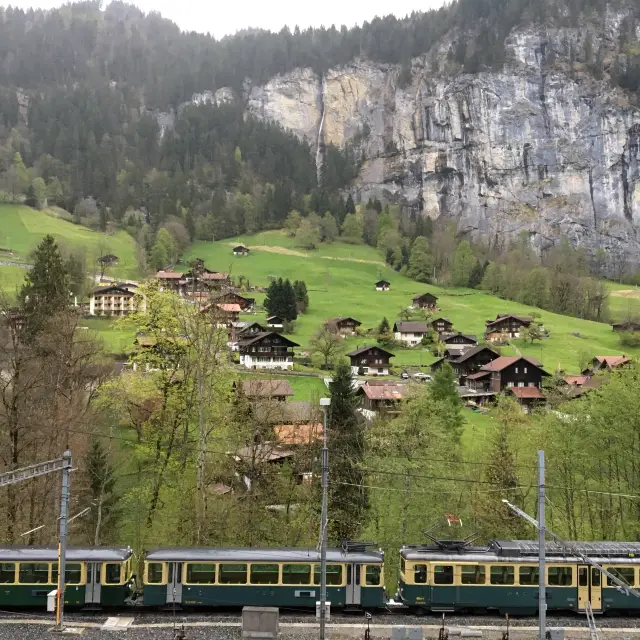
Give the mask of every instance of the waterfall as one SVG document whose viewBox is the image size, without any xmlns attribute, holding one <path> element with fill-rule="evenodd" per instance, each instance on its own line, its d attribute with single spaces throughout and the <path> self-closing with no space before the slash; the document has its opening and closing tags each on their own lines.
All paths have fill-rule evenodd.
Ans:
<svg viewBox="0 0 640 640">
<path fill-rule="evenodd" d="M 321 151 L 322 135 L 325 116 L 325 108 L 324 99 L 326 84 L 326 80 L 323 75 L 321 85 L 320 101 L 321 111 L 321 117 L 317 137 L 316 160 L 317 179 L 318 185 L 320 185 L 322 176 L 322 155 Z"/>
</svg>

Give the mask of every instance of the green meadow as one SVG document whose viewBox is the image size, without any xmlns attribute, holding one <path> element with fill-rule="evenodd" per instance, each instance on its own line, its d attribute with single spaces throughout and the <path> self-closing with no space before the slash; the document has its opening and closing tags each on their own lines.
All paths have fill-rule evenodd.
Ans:
<svg viewBox="0 0 640 640">
<path fill-rule="evenodd" d="M 352 316 L 361 321 L 364 329 L 376 327 L 384 316 L 393 324 L 402 309 L 410 305 L 413 296 L 428 290 L 439 297 L 439 314 L 452 320 L 455 330 L 482 336 L 486 320 L 500 313 L 513 313 L 522 315 L 539 314 L 539 320 L 550 333 L 550 337 L 532 344 L 520 339 L 501 351 L 506 355 L 520 352 L 540 360 L 550 373 L 560 367 L 568 372 L 577 372 L 582 355 L 611 355 L 623 353 L 610 325 L 563 316 L 501 299 L 475 290 L 444 289 L 416 282 L 385 266 L 381 254 L 372 247 L 339 243 L 323 246 L 317 251 L 304 251 L 295 247 L 293 240 L 280 231 L 270 231 L 251 236 L 216 242 L 200 242 L 193 245 L 185 260 L 201 257 L 208 268 L 229 272 L 235 277 L 243 275 L 254 285 L 265 287 L 270 276 L 305 280 L 309 291 L 310 309 L 297 320 L 295 331 L 290 337 L 305 348 L 314 332 L 328 319 L 337 316 Z M 392 361 L 397 366 L 428 366 L 434 359 L 426 349 L 394 349 L 396 356 Z M 245 257 L 233 257 L 232 246 L 241 242 L 252 248 L 250 255 Z M 347 338 L 348 350 L 376 342 L 370 338 Z M 392 284 L 389 292 L 375 292 L 374 283 L 382 277 Z M 264 312 L 247 318 L 264 319 Z M 257 301 L 262 303 L 263 295 L 256 294 Z"/>
<path fill-rule="evenodd" d="M 119 259 L 118 266 L 108 269 L 107 276 L 135 278 L 138 269 L 137 264 L 135 242 L 123 229 L 113 234 L 109 234 L 91 230 L 83 226 L 72 223 L 58 215 L 53 211 L 39 211 L 22 205 L 0 204 L 0 249 L 9 250 L 11 254 L 6 251 L 0 251 L 0 260 L 25 263 L 29 263 L 29 255 L 45 235 L 50 234 L 64 247 L 85 253 L 90 272 L 94 269 L 102 247 L 104 252 L 117 255 Z M 16 274 L 11 274 L 10 267 L 0 266 L 1 285 L 6 286 L 5 282 L 19 279 Z"/>
</svg>

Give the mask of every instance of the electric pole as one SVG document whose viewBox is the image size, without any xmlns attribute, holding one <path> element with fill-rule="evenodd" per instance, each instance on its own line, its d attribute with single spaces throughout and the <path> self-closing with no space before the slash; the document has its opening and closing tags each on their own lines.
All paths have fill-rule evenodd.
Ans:
<svg viewBox="0 0 640 640">
<path fill-rule="evenodd" d="M 546 532 L 545 519 L 545 459 L 543 450 L 538 450 L 538 523 L 539 559 L 539 640 L 545 640 L 546 636 L 546 599 L 545 536 Z"/>
<path fill-rule="evenodd" d="M 327 551 L 328 498 L 328 476 L 329 470 L 327 440 L 327 414 L 330 403 L 330 398 L 320 398 L 320 404 L 323 408 L 323 438 L 322 461 L 322 500 L 321 523 L 321 566 L 320 611 L 319 617 L 320 627 L 320 640 L 325 640 L 326 626 L 326 604 L 327 594 L 326 575 L 327 563 L 326 559 Z"/>
</svg>

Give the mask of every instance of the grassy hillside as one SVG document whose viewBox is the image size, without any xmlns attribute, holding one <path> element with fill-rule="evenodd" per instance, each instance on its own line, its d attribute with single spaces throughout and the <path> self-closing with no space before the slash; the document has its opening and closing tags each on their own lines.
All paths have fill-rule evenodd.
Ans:
<svg viewBox="0 0 640 640">
<path fill-rule="evenodd" d="M 622 285 L 614 283 L 606 283 L 610 294 L 609 301 L 609 309 L 613 321 L 622 321 L 630 319 L 640 319 L 640 288 L 629 285 Z"/>
<path fill-rule="evenodd" d="M 297 250 L 292 240 L 280 231 L 270 231 L 250 237 L 212 243 L 200 242 L 193 246 L 186 259 L 198 257 L 204 259 L 208 267 L 248 277 L 253 284 L 266 286 L 269 275 L 305 280 L 309 289 L 310 309 L 299 319 L 293 339 L 305 346 L 312 335 L 325 320 L 338 315 L 351 315 L 360 320 L 365 328 L 376 326 L 385 315 L 392 323 L 402 308 L 410 304 L 413 295 L 429 290 L 439 297 L 441 314 L 453 321 L 456 330 L 481 335 L 484 329 L 485 320 L 507 312 L 522 314 L 540 313 L 541 321 L 551 334 L 550 338 L 532 345 L 518 340 L 516 346 L 523 354 L 538 358 L 550 372 L 559 366 L 574 373 L 579 367 L 580 354 L 603 355 L 622 353 L 616 336 L 609 325 L 562 316 L 498 298 L 477 291 L 444 289 L 414 282 L 385 266 L 381 255 L 371 247 L 336 243 L 312 252 Z M 434 359 L 425 349 L 396 350 L 395 365 L 427 365 Z M 234 258 L 231 247 L 239 242 L 246 244 L 252 249 L 251 256 Z M 391 282 L 391 292 L 375 292 L 374 282 L 382 277 Z M 363 338 L 348 339 L 350 349 L 367 342 Z M 516 352 L 511 348 L 503 349 L 504 354 Z"/>
<path fill-rule="evenodd" d="M 38 211 L 25 206 L 0 204 L 0 248 L 10 250 L 13 255 L 0 251 L 0 260 L 9 260 L 15 262 L 29 262 L 29 254 L 46 234 L 53 235 L 60 245 L 85 252 L 88 268 L 94 270 L 101 245 L 106 253 L 111 253 L 119 257 L 119 265 L 108 270 L 107 274 L 117 277 L 135 277 L 137 273 L 135 242 L 126 232 L 121 230 L 111 236 L 70 222 L 45 211 Z M 0 284 L 8 283 L 18 277 L 5 266 L 0 266 Z"/>
</svg>

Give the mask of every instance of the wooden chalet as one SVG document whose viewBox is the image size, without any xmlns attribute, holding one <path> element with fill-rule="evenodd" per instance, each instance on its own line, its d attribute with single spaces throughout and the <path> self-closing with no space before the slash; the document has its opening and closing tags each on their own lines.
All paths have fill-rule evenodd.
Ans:
<svg viewBox="0 0 640 640">
<path fill-rule="evenodd" d="M 363 346 L 345 355 L 350 358 L 352 372 L 356 375 L 389 375 L 390 359 L 396 356 L 388 351 L 378 346 Z"/>
<path fill-rule="evenodd" d="M 242 390 L 246 397 L 250 399 L 258 399 L 262 400 L 267 399 L 283 402 L 294 395 L 293 389 L 287 380 L 275 379 L 253 379 L 242 381 Z"/>
<path fill-rule="evenodd" d="M 344 317 L 340 316 L 329 320 L 325 323 L 326 329 L 332 333 L 345 337 L 356 335 L 357 329 L 363 323 L 352 317 Z"/>
<path fill-rule="evenodd" d="M 251 336 L 238 342 L 238 349 L 240 353 L 240 364 L 249 369 L 289 369 L 293 367 L 293 348 L 300 345 L 273 331 L 268 331 Z"/>
<path fill-rule="evenodd" d="M 370 419 L 382 413 L 397 413 L 399 410 L 399 404 L 406 396 L 406 385 L 393 381 L 387 380 L 373 381 L 371 379 L 357 389 L 356 394 L 361 399 L 361 410 L 364 416 Z"/>
<path fill-rule="evenodd" d="M 250 250 L 249 248 L 243 245 L 238 245 L 233 248 L 233 255 L 236 256 L 246 256 L 249 254 Z"/>
<path fill-rule="evenodd" d="M 430 320 L 429 325 L 430 329 L 440 334 L 444 334 L 449 335 L 453 332 L 453 323 L 448 319 L 443 317 L 439 317 Z"/>
<path fill-rule="evenodd" d="M 430 331 L 429 327 L 425 322 L 415 321 L 398 321 L 394 323 L 393 328 L 394 336 L 396 340 L 410 346 L 416 346 L 420 344 L 422 340 Z"/>
<path fill-rule="evenodd" d="M 255 298 L 246 298 L 234 291 L 228 291 L 216 296 L 212 301 L 219 304 L 235 304 L 239 305 L 242 312 L 252 312 L 255 307 Z"/>
<path fill-rule="evenodd" d="M 524 388 L 528 387 L 542 389 L 542 379 L 550 375 L 543 369 L 543 365 L 535 359 L 521 356 L 500 356 L 480 368 L 477 372 L 467 376 L 466 381 L 466 386 L 473 389 L 493 392 L 497 394 L 511 388 Z"/>
<path fill-rule="evenodd" d="M 437 302 L 438 298 L 434 295 L 428 292 L 423 294 L 415 296 L 412 300 L 412 306 L 416 308 L 420 308 L 429 310 L 433 310 L 437 309 Z"/>
<path fill-rule="evenodd" d="M 477 336 L 470 334 L 463 334 L 460 332 L 444 336 L 441 341 L 447 345 L 461 345 L 474 346 L 478 344 Z"/>
<path fill-rule="evenodd" d="M 589 367 L 582 371 L 583 375 L 592 375 L 600 371 L 610 371 L 622 368 L 629 368 L 632 364 L 632 360 L 624 354 L 620 356 L 595 356 L 592 361 Z"/>
<path fill-rule="evenodd" d="M 385 280 L 380 280 L 375 283 L 375 287 L 376 291 L 386 291 L 390 290 L 390 282 L 389 282 Z"/>
<path fill-rule="evenodd" d="M 606 382 L 606 378 L 602 376 L 581 375 L 579 376 L 566 376 L 562 382 L 562 390 L 566 392 L 570 399 L 582 397 L 583 396 L 590 391 L 597 389 Z"/>
<path fill-rule="evenodd" d="M 267 331 L 266 327 L 261 324 L 257 322 L 248 322 L 246 323 L 237 323 L 237 328 L 236 326 L 237 334 L 240 338 L 246 338 L 250 336 L 254 336 Z"/>
<path fill-rule="evenodd" d="M 229 274 L 212 271 L 204 267 L 201 260 L 196 260 L 193 268 L 186 271 L 177 271 L 172 267 L 157 272 L 155 278 L 159 283 L 160 289 L 172 291 L 180 296 L 189 297 L 199 300 L 205 300 L 215 291 L 219 291 L 230 284 Z"/>
<path fill-rule="evenodd" d="M 487 320 L 485 328 L 485 338 L 489 341 L 499 341 L 507 339 L 520 338 L 523 330 L 529 327 L 533 321 L 533 317 L 524 316 L 520 316 L 509 314 L 499 314 L 495 320 Z"/>
<path fill-rule="evenodd" d="M 630 320 L 622 322 L 613 324 L 612 328 L 614 332 L 640 332 L 640 322 Z"/>
<path fill-rule="evenodd" d="M 484 366 L 489 364 L 500 357 L 499 354 L 486 345 L 463 347 L 462 353 L 456 351 L 451 354 L 439 359 L 431 365 L 431 370 L 435 372 L 446 362 L 449 363 L 457 377 L 459 385 L 464 386 L 468 377 L 480 371 Z"/>
<path fill-rule="evenodd" d="M 134 287 L 129 288 L 127 285 L 122 285 L 118 284 L 105 287 L 101 287 L 96 289 L 89 294 L 88 314 L 92 316 L 125 316 L 137 311 Z M 144 311 L 144 303 L 141 311 Z"/>
<path fill-rule="evenodd" d="M 285 320 L 279 316 L 275 315 L 267 318 L 266 326 L 268 330 L 275 331 L 282 331 L 284 328 Z"/>
</svg>

